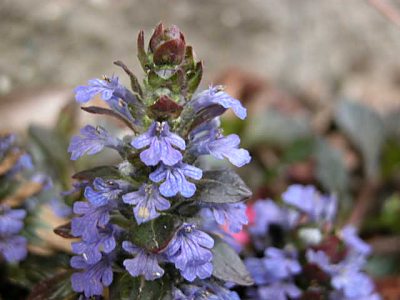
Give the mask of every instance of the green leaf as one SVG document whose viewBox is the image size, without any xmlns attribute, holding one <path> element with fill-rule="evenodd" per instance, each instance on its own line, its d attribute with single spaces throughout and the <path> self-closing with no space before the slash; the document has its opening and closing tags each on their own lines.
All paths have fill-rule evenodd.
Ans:
<svg viewBox="0 0 400 300">
<path fill-rule="evenodd" d="M 64 139 L 69 140 L 71 136 L 74 132 L 77 126 L 78 122 L 78 107 L 79 107 L 75 102 L 71 102 L 66 104 L 59 113 L 58 116 L 55 128 L 55 131 L 64 138 Z"/>
<path fill-rule="evenodd" d="M 34 286 L 39 282 L 46 280 L 54 276 L 58 272 L 62 269 L 68 268 L 69 264 L 69 256 L 64 253 L 60 253 L 49 256 L 30 255 L 22 262 L 18 265 L 7 265 L 7 276 L 8 280 L 20 286 L 30 289 Z"/>
<path fill-rule="evenodd" d="M 363 157 L 364 167 L 367 177 L 375 177 L 378 175 L 379 167 L 379 161 L 381 153 L 381 149 L 386 137 L 384 125 L 378 113 L 363 105 L 355 102 L 343 101 L 338 106 L 336 112 L 335 119 L 338 125 L 350 139 L 353 144 L 361 153 Z"/>
<path fill-rule="evenodd" d="M 168 215 L 164 215 L 145 223 L 135 226 L 131 230 L 131 240 L 134 244 L 151 252 L 157 253 L 166 247 L 178 228 L 181 224 L 181 222 L 176 216 Z"/>
<path fill-rule="evenodd" d="M 247 145 L 261 144 L 264 143 L 271 145 L 282 147 L 288 146 L 298 139 L 302 139 L 311 136 L 311 125 L 309 120 L 310 119 L 303 115 L 295 115 L 287 116 L 278 111 L 270 109 L 264 113 L 256 115 L 251 122 L 249 122 L 243 135 L 243 143 Z"/>
<path fill-rule="evenodd" d="M 68 173 L 70 161 L 67 149 L 66 141 L 63 138 L 63 137 L 51 130 L 37 126 L 31 126 L 28 131 L 31 138 L 40 150 L 41 154 L 46 161 L 46 165 L 51 166 L 53 171 L 54 175 L 61 178 Z"/>
<path fill-rule="evenodd" d="M 387 135 L 396 139 L 400 139 L 400 119 L 399 114 L 400 116 L 400 110 L 390 112 L 386 117 L 385 115 L 384 121 L 386 129 Z"/>
<path fill-rule="evenodd" d="M 139 82 L 137 78 L 134 74 L 123 62 L 118 60 L 119 61 L 115 61 L 114 64 L 122 68 L 129 77 L 130 77 L 131 85 L 132 90 L 141 98 L 143 97 L 143 92 Z"/>
<path fill-rule="evenodd" d="M 98 177 L 100 178 L 107 179 L 121 179 L 121 175 L 118 170 L 118 168 L 111 166 L 99 166 L 94 168 L 86 170 L 76 173 L 72 176 L 72 178 L 80 180 L 93 180 Z"/>
<path fill-rule="evenodd" d="M 250 275 L 242 261 L 234 249 L 233 249 L 219 238 L 214 236 L 215 244 L 212 250 L 213 254 L 213 276 L 224 281 L 236 283 L 236 284 L 245 286 L 249 286 L 253 284 L 253 281 Z"/>
<path fill-rule="evenodd" d="M 400 139 L 395 139 L 389 138 L 385 144 L 382 150 L 381 170 L 382 176 L 383 174 L 384 179 L 389 179 L 392 177 L 398 176 L 400 172 Z"/>
<path fill-rule="evenodd" d="M 72 271 L 64 271 L 64 272 L 42 281 L 33 288 L 30 294 L 26 300 L 69 300 L 76 299 L 76 294 L 71 288 L 70 279 Z"/>
<path fill-rule="evenodd" d="M 201 81 L 203 73 L 203 66 L 202 62 L 198 62 L 196 65 L 195 70 L 190 73 L 189 72 L 188 85 L 188 93 L 189 97 L 196 91 Z"/>
<path fill-rule="evenodd" d="M 213 203 L 234 203 L 248 199 L 252 194 L 251 190 L 247 186 L 241 178 L 233 171 L 229 169 L 224 170 L 216 170 L 204 172 L 202 179 L 198 181 L 196 193 L 192 199 L 199 201 Z"/>
<path fill-rule="evenodd" d="M 126 273 L 118 278 L 117 277 L 110 290 L 110 299 L 129 300 L 160 300 L 165 298 L 166 294 L 170 293 L 171 288 L 171 284 L 169 279 L 167 275 L 164 275 L 162 279 L 151 281 L 147 281 L 142 277 L 132 277 Z"/>
<path fill-rule="evenodd" d="M 315 146 L 315 142 L 314 138 L 303 138 L 305 139 L 300 139 L 296 140 L 285 149 L 282 155 L 282 159 L 284 162 L 289 164 L 301 161 L 304 161 L 308 159 L 312 154 Z"/>
<path fill-rule="evenodd" d="M 318 179 L 321 183 L 323 187 L 332 192 L 337 192 L 343 194 L 348 190 L 349 176 L 344 164 L 344 159 L 342 153 L 337 149 L 331 146 L 326 140 L 321 139 L 316 142 L 315 146 L 314 153 L 316 160 L 316 175 Z"/>
</svg>

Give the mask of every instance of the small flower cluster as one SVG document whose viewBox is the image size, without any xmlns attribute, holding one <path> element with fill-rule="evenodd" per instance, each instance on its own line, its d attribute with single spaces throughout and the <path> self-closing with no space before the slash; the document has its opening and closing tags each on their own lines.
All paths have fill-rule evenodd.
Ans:
<svg viewBox="0 0 400 300">
<path fill-rule="evenodd" d="M 248 227 L 257 252 L 265 252 L 263 257 L 248 257 L 245 262 L 257 286 L 249 289 L 249 296 L 253 299 L 271 300 L 302 299 L 365 300 L 377 300 L 382 298 L 374 291 L 374 284 L 370 277 L 363 271 L 367 257 L 371 252 L 371 247 L 358 237 L 355 227 L 349 225 L 337 230 L 334 223 L 337 209 L 337 199 L 333 196 L 322 195 L 313 186 L 291 185 L 282 195 L 283 203 L 280 205 L 272 200 L 259 200 L 251 207 L 254 214 L 254 222 Z"/>
<path fill-rule="evenodd" d="M 87 125 L 81 130 L 80 135 L 73 137 L 68 150 L 71 154 L 71 159 L 75 160 L 86 154 L 93 155 L 106 148 L 115 149 L 123 159 L 117 167 L 107 166 L 81 172 L 76 177 L 85 179 L 82 185 L 85 200 L 75 202 L 73 208 L 75 215 L 71 223 L 71 234 L 81 240 L 72 244 L 72 250 L 76 255 L 71 260 L 71 266 L 79 271 L 73 274 L 71 279 L 73 289 L 87 297 L 102 295 L 104 287 L 109 287 L 115 281 L 114 266 L 121 260 L 125 270 L 134 278 L 141 276 L 147 281 L 161 280 L 174 275 L 174 285 L 168 290 L 174 299 L 235 299 L 235 293 L 221 285 L 218 277 L 201 282 L 213 275 L 213 249 L 215 240 L 210 231 L 206 232 L 202 223 L 212 217 L 216 225 L 228 225 L 231 232 L 238 232 L 247 221 L 244 201 L 251 193 L 238 176 L 229 170 L 213 171 L 204 171 L 199 166 L 197 158 L 203 155 L 210 155 L 217 159 L 227 159 L 238 168 L 250 162 L 250 156 L 247 150 L 239 148 L 240 139 L 235 133 L 224 137 L 217 117 L 231 108 L 240 119 L 246 118 L 246 110 L 239 101 L 231 97 L 220 87 L 212 87 L 191 98 L 201 79 L 202 64 L 194 61 L 192 48 L 186 45 L 183 35 L 175 25 L 166 29 L 160 24 L 155 30 L 150 40 L 148 53 L 144 49 L 143 31 L 138 36 L 139 59 L 147 75 L 142 87 L 129 69 L 122 62 L 116 62 L 131 77 L 132 91 L 122 85 L 116 76 L 90 80 L 87 85 L 77 87 L 74 94 L 78 103 L 86 103 L 98 94 L 110 109 L 92 106 L 82 108 L 89 112 L 117 117 L 132 130 L 132 134 L 121 139 L 111 134 L 104 127 Z M 172 274 L 168 265 L 173 265 L 181 277 Z M 226 189 L 230 180 L 236 180 L 233 184 Z M 213 231 L 218 232 L 218 226 L 213 226 Z"/>
<path fill-rule="evenodd" d="M 27 210 L 29 197 L 33 196 L 41 191 L 45 186 L 47 179 L 43 175 L 37 174 L 25 174 L 33 169 L 31 157 L 16 145 L 16 136 L 12 134 L 0 135 L 0 257 L 9 263 L 15 263 L 24 260 L 27 255 L 27 239 L 20 234 L 24 227 L 24 220 L 27 214 Z M 27 191 L 20 192 L 29 185 L 28 193 Z"/>
<path fill-rule="evenodd" d="M 0 212 L 0 253 L 2 258 L 7 262 L 11 263 L 18 262 L 26 258 L 27 254 L 27 239 L 19 234 L 24 226 L 24 219 L 26 215 L 26 211 L 23 209 L 15 209 L 10 207 L 10 201 L 7 201 L 7 189 L 10 189 L 18 174 L 25 169 L 31 169 L 32 165 L 30 157 L 15 146 L 15 135 L 8 134 L 0 137 L 0 183 L 1 187 Z"/>
</svg>

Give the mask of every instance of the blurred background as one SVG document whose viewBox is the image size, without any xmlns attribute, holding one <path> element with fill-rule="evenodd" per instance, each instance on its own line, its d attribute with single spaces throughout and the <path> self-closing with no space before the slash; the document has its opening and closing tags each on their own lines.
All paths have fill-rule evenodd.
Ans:
<svg viewBox="0 0 400 300">
<path fill-rule="evenodd" d="M 159 22 L 178 25 L 205 65 L 202 87 L 212 84 L 224 84 L 229 93 L 242 101 L 249 111 L 247 122 L 239 122 L 229 116 L 222 121 L 226 132 L 240 133 L 243 146 L 251 151 L 253 162 L 239 171 L 255 192 L 254 198 L 277 198 L 291 183 L 314 184 L 322 190 L 339 196 L 341 208 L 338 224 L 352 223 L 360 229 L 362 237 L 372 244 L 375 252 L 367 270 L 378 279 L 379 290 L 389 299 L 400 299 L 400 100 L 400 0 L 345 0 L 325 1 L 303 0 L 164 0 L 86 0 L 0 0 L 0 131 L 9 130 L 24 132 L 32 123 L 56 128 L 44 133 L 31 128 L 28 134 L 48 151 L 43 157 L 43 168 L 63 176 L 68 188 L 71 164 L 65 150 L 69 136 L 79 128 L 68 123 L 77 120 L 77 109 L 68 107 L 58 114 L 66 104 L 73 103 L 73 88 L 101 75 L 117 74 L 127 84 L 128 79 L 112 62 L 121 59 L 141 78 L 143 74 L 136 57 L 136 35 L 139 29 L 144 29 L 148 41 L 152 29 Z M 86 123 L 87 114 L 81 114 L 79 123 Z M 64 166 L 61 172 L 53 166 Z M 59 140 L 60 132 L 68 132 Z M 63 115 L 69 125 L 64 127 Z"/>
<path fill-rule="evenodd" d="M 72 87 L 84 83 L 87 79 L 119 71 L 112 64 L 113 60 L 120 59 L 140 73 L 135 54 L 135 39 L 137 31 L 142 28 L 148 31 L 160 21 L 170 24 L 177 24 L 186 34 L 189 43 L 195 47 L 198 57 L 205 61 L 205 85 L 212 82 L 228 67 L 236 67 L 255 74 L 288 90 L 312 95 L 321 102 L 330 101 L 339 94 L 360 99 L 380 110 L 389 110 L 400 106 L 400 64 L 398 57 L 400 50 L 399 29 L 366 0 L 311 1 L 267 0 L 204 0 L 200 1 L 176 0 L 161 1 L 115 0 L 51 0 L 30 0 L 28 6 L 25 0 L 1 0 L 0 5 L 0 107 L 1 127 L 18 127 L 20 123 L 50 118 L 51 110 L 57 110 L 60 100 L 68 95 Z M 11 124 L 5 121 L 11 106 L 19 108 L 20 103 L 26 101 L 33 105 L 28 114 L 21 111 L 20 117 Z M 391 6 L 396 7 L 398 1 L 392 1 Z"/>
</svg>

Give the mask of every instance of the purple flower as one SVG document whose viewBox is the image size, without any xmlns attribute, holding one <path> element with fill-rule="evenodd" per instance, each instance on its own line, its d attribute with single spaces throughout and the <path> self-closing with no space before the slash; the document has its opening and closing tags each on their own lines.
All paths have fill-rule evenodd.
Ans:
<svg viewBox="0 0 400 300">
<path fill-rule="evenodd" d="M 83 136 L 76 136 L 72 137 L 71 142 L 68 149 L 68 152 L 71 153 L 71 159 L 75 160 L 84 155 L 85 154 L 92 155 L 102 151 L 104 147 L 107 147 L 118 150 L 122 147 L 122 141 L 110 135 L 103 127 L 99 126 L 95 127 L 88 125 L 81 129 L 80 134 Z"/>
<path fill-rule="evenodd" d="M 278 280 L 287 278 L 293 275 L 297 274 L 301 271 L 301 267 L 297 259 L 297 253 L 294 251 L 287 251 L 272 247 L 266 248 L 265 255 L 263 261 L 266 271 L 271 277 Z"/>
<path fill-rule="evenodd" d="M 140 109 L 136 109 L 136 115 L 135 113 L 136 118 L 132 116 L 131 110 L 130 109 L 128 103 L 120 99 L 112 97 L 108 102 L 107 100 L 107 103 L 111 109 L 124 119 L 131 123 L 138 125 L 141 125 L 141 117 L 143 113 Z M 134 107 L 137 108 L 137 106 Z"/>
<path fill-rule="evenodd" d="M 61 199 L 57 198 L 53 198 L 50 202 L 50 205 L 54 213 L 58 216 L 62 218 L 66 218 L 70 216 L 71 215 L 73 211 L 71 207 L 64 203 Z"/>
<path fill-rule="evenodd" d="M 102 99 L 106 101 L 109 104 L 114 101 L 116 104 L 118 101 L 118 99 L 122 99 L 126 103 L 134 105 L 136 108 L 139 103 L 136 97 L 126 88 L 123 85 L 119 84 L 119 80 L 117 76 L 112 76 L 111 78 L 104 76 L 104 79 L 95 79 L 89 80 L 87 86 L 78 86 L 75 90 L 75 97 L 77 102 L 82 103 L 86 103 L 99 93 Z"/>
<path fill-rule="evenodd" d="M 9 151 L 9 150 L 15 142 L 16 138 L 17 137 L 13 134 L 6 134 L 8 135 L 0 136 L 0 159 L 4 156 L 7 151 Z"/>
<path fill-rule="evenodd" d="M 106 204 L 110 201 L 114 201 L 118 199 L 119 195 L 126 189 L 130 186 L 127 182 L 120 180 L 105 180 L 101 178 L 96 178 L 93 182 L 93 188 L 90 186 L 86 186 L 84 194 L 85 198 L 92 204 L 95 206 L 101 206 Z"/>
<path fill-rule="evenodd" d="M 72 185 L 73 187 L 69 190 L 62 191 L 60 194 L 62 196 L 68 196 L 78 192 L 80 193 L 84 187 L 85 188 L 88 184 L 89 183 L 87 180 L 83 180 L 81 181 L 73 182 Z"/>
<path fill-rule="evenodd" d="M 195 282 L 195 284 L 183 284 L 179 286 L 179 289 L 175 287 L 172 292 L 173 300 L 240 300 L 240 299 L 236 292 L 231 291 L 224 287 L 213 282 L 203 281 L 201 282 Z"/>
<path fill-rule="evenodd" d="M 308 249 L 306 255 L 307 259 L 309 263 L 313 263 L 320 267 L 324 271 L 331 276 L 331 284 L 335 289 L 346 297 L 350 299 L 361 299 L 364 297 L 372 295 L 374 288 L 372 280 L 364 273 L 359 270 L 365 265 L 365 258 L 363 255 L 351 253 L 342 261 L 337 264 L 331 264 L 328 256 L 323 251 L 315 251 Z"/>
<path fill-rule="evenodd" d="M 218 236 L 226 243 L 232 247 L 237 253 L 241 252 L 243 248 L 243 245 L 236 239 L 232 236 L 232 234 L 227 231 L 216 222 L 213 215 L 211 210 L 205 211 L 207 210 L 202 210 L 201 213 L 202 219 L 201 226 L 203 230 Z"/>
<path fill-rule="evenodd" d="M 362 255 L 369 255 L 371 252 L 371 246 L 366 243 L 361 239 L 359 237 L 357 234 L 357 230 L 354 226 L 348 225 L 341 230 L 341 236 L 345 244 L 353 251 Z"/>
<path fill-rule="evenodd" d="M 105 205 L 101 206 L 95 206 L 88 202 L 79 201 L 74 203 L 73 210 L 75 214 L 81 215 L 81 216 L 73 218 L 71 222 L 71 230 L 73 235 L 77 237 L 81 236 L 83 240 L 88 242 L 92 241 L 97 240 L 99 232 L 99 227 L 105 227 L 109 223 L 110 217 L 110 211 L 116 207 L 116 202 L 110 202 Z"/>
<path fill-rule="evenodd" d="M 204 281 L 203 283 L 207 288 L 207 290 L 214 294 L 219 298 L 216 299 L 223 300 L 240 300 L 240 299 L 237 293 L 226 288 L 222 286 L 215 283 L 208 282 Z"/>
<path fill-rule="evenodd" d="M 31 156 L 29 154 L 25 153 L 21 155 L 17 161 L 12 167 L 10 170 L 8 170 L 4 176 L 11 178 L 17 174 L 18 173 L 24 170 L 31 170 L 33 169 L 33 165 Z M 15 149 L 14 149 L 16 151 L 20 151 Z"/>
<path fill-rule="evenodd" d="M 226 136 L 222 135 L 219 129 L 212 129 L 205 134 L 204 133 L 199 137 L 194 139 L 192 143 L 191 150 L 196 155 L 204 155 L 209 154 L 216 158 L 221 160 L 227 158 L 234 166 L 241 167 L 250 162 L 251 158 L 248 151 L 244 149 L 239 148 L 240 140 L 239 135 L 233 134 Z"/>
<path fill-rule="evenodd" d="M 72 253 L 83 255 L 82 256 L 88 264 L 94 264 L 100 261 L 102 257 L 101 252 L 107 253 L 111 253 L 115 249 L 116 245 L 116 241 L 114 236 L 115 234 L 115 230 L 112 226 L 108 226 L 103 229 L 99 229 L 95 239 L 88 242 L 82 241 L 72 243 Z"/>
<path fill-rule="evenodd" d="M 362 297 L 368 296 L 372 294 L 374 290 L 374 285 L 372 281 L 366 274 L 352 270 L 345 270 L 332 278 L 331 283 L 334 288 L 339 291 L 342 291 L 345 296 L 352 299 L 359 299 Z"/>
<path fill-rule="evenodd" d="M 193 166 L 183 163 L 179 163 L 171 167 L 161 164 L 156 170 L 149 175 L 149 178 L 154 182 L 158 183 L 164 181 L 160 186 L 159 190 L 162 195 L 166 197 L 170 197 L 174 196 L 179 192 L 183 197 L 189 198 L 193 196 L 196 190 L 196 185 L 190 182 L 185 178 L 188 177 L 197 180 L 201 179 L 202 175 L 202 170 Z"/>
<path fill-rule="evenodd" d="M 110 286 L 113 280 L 112 261 L 112 255 L 103 255 L 101 260 L 94 264 L 90 264 L 81 256 L 76 256 L 72 257 L 70 263 L 73 268 L 78 269 L 82 269 L 82 272 L 74 273 L 71 277 L 72 289 L 76 292 L 84 292 L 86 297 L 90 297 L 96 295 L 102 295 L 104 287 Z"/>
<path fill-rule="evenodd" d="M 53 188 L 54 185 L 53 184 L 51 177 L 48 176 L 42 173 L 36 173 L 31 179 L 31 181 L 35 182 L 41 185 L 42 185 L 42 190 L 47 191 Z"/>
<path fill-rule="evenodd" d="M 180 270 L 183 277 L 189 281 L 193 281 L 197 277 L 204 279 L 210 277 L 212 273 L 212 266 L 211 262 L 212 258 L 212 254 L 210 250 L 214 245 L 213 239 L 207 234 L 199 230 L 195 229 L 195 225 L 191 224 L 184 224 L 180 230 L 176 234 L 166 249 L 166 253 L 170 261 L 174 263 L 176 267 Z"/>
<path fill-rule="evenodd" d="M 250 273 L 254 281 L 257 285 L 262 285 L 266 284 L 271 281 L 270 276 L 267 271 L 263 262 L 262 258 L 249 257 L 245 259 L 245 264 L 247 269 Z"/>
<path fill-rule="evenodd" d="M 230 231 L 236 233 L 242 230 L 243 225 L 249 224 L 246 213 L 246 205 L 241 202 L 237 203 L 232 203 L 220 204 L 206 205 L 206 207 L 202 209 L 202 213 L 204 220 L 212 216 L 218 224 L 221 225 L 227 224 Z"/>
<path fill-rule="evenodd" d="M 21 231 L 24 226 L 24 222 L 23 221 L 26 216 L 26 211 L 22 209 L 12 209 L 6 206 L 0 206 L 0 237 L 3 236 L 9 236 L 17 234 Z"/>
<path fill-rule="evenodd" d="M 288 187 L 287 191 L 282 194 L 282 197 L 285 203 L 293 206 L 307 214 L 314 221 L 332 221 L 336 215 L 337 207 L 337 201 L 336 197 L 332 196 L 326 196 L 322 195 L 317 191 L 315 187 L 310 185 L 306 186 L 295 184 Z"/>
<path fill-rule="evenodd" d="M 95 79 L 89 80 L 87 86 L 78 86 L 75 90 L 75 97 L 77 102 L 82 103 L 88 102 L 91 99 L 98 94 L 101 94 L 102 99 L 106 101 L 111 99 L 114 95 L 114 92 L 120 87 L 118 77 L 113 76 L 110 78 L 106 78 L 103 80 L 99 79 Z"/>
<path fill-rule="evenodd" d="M 131 142 L 132 146 L 139 149 L 149 146 L 149 148 L 141 152 L 140 155 L 141 160 L 148 166 L 156 166 L 161 160 L 166 165 L 171 166 L 182 160 L 182 156 L 181 152 L 173 147 L 174 146 L 181 150 L 185 150 L 185 142 L 182 138 L 175 134 L 170 132 L 168 122 L 153 122 L 147 131 L 136 138 Z"/>
<path fill-rule="evenodd" d="M 122 244 L 123 249 L 129 253 L 135 255 L 135 258 L 131 259 L 125 259 L 123 263 L 126 269 L 131 276 L 135 277 L 143 275 L 146 280 L 154 280 L 159 278 L 163 276 L 164 270 L 159 266 L 158 261 L 158 255 L 151 253 L 147 252 L 143 249 L 137 247 L 130 242 L 124 241 Z"/>
<path fill-rule="evenodd" d="M 106 77 L 102 80 L 98 79 L 93 79 L 89 81 L 87 86 L 78 86 L 75 90 L 75 97 L 78 103 L 84 103 L 90 101 L 96 94 L 101 94 L 102 99 L 105 100 L 111 109 L 123 118 L 134 124 L 141 125 L 141 118 L 144 113 L 144 106 L 129 90 L 119 83 L 118 77 L 114 76 L 110 78 Z M 135 108 L 133 110 L 135 117 L 132 116 L 131 110 L 129 105 L 131 105 Z"/>
<path fill-rule="evenodd" d="M 26 238 L 18 235 L 18 234 L 22 229 L 24 225 L 23 221 L 26 215 L 26 211 L 22 209 L 12 209 L 4 205 L 0 205 L 0 252 L 6 261 L 12 263 L 20 261 L 24 259 L 27 255 L 27 242 Z"/>
<path fill-rule="evenodd" d="M 298 219 L 299 215 L 296 211 L 283 208 L 277 205 L 273 200 L 268 199 L 266 200 L 258 200 L 254 205 L 252 209 L 255 213 L 254 222 L 249 228 L 250 233 L 256 236 L 264 236 L 269 230 L 270 225 L 279 225 L 285 229 L 289 229 L 293 227 L 296 223 Z"/>
<path fill-rule="evenodd" d="M 160 215 L 159 212 L 168 209 L 170 206 L 170 202 L 161 196 L 159 193 L 157 186 L 153 185 L 154 184 L 149 185 L 143 184 L 138 191 L 128 193 L 122 196 L 123 202 L 128 204 L 135 205 L 135 207 L 133 210 L 137 223 L 140 224 L 151 220 L 156 218 Z"/>
<path fill-rule="evenodd" d="M 204 286 L 190 285 L 186 284 L 180 286 L 179 289 L 175 287 L 173 289 L 172 294 L 173 300 L 220 300 L 217 296 L 212 294 L 208 292 Z"/>
<path fill-rule="evenodd" d="M 189 104 L 194 108 L 195 112 L 197 112 L 205 108 L 209 107 L 213 105 L 219 105 L 226 109 L 232 108 L 235 114 L 242 120 L 246 118 L 247 112 L 245 108 L 241 105 L 240 101 L 232 97 L 228 94 L 223 91 L 221 86 L 217 86 L 211 87 L 209 89 L 202 92 L 195 97 Z"/>
<path fill-rule="evenodd" d="M 332 291 L 329 296 L 329 300 L 381 300 L 382 298 L 376 293 L 371 294 L 366 296 L 358 296 L 355 298 L 351 298 L 347 297 L 340 291 Z"/>
<path fill-rule="evenodd" d="M 4 258 L 7 262 L 12 263 L 18 262 L 26 258 L 28 252 L 27 251 L 27 239 L 24 237 L 16 235 L 12 235 L 10 236 L 0 236 L 0 252 Z"/>
<path fill-rule="evenodd" d="M 290 298 L 291 299 L 295 299 L 300 297 L 302 293 L 300 289 L 295 285 L 293 283 L 285 282 L 279 282 L 279 281 L 267 286 L 263 286 L 258 288 L 258 292 L 259 300 L 287 300 L 289 296 Z"/>
<path fill-rule="evenodd" d="M 317 265 L 320 269 L 328 273 L 332 271 L 332 267 L 330 263 L 330 260 L 326 253 L 320 250 L 319 251 L 315 251 L 311 249 L 307 249 L 306 256 L 307 260 L 309 263 Z"/>
</svg>

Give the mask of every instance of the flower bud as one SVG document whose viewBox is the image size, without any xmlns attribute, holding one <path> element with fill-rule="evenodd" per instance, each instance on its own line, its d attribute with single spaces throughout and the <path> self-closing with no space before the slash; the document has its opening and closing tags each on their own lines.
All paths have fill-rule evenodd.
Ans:
<svg viewBox="0 0 400 300">
<path fill-rule="evenodd" d="M 178 104 L 166 95 L 164 95 L 159 97 L 159 98 L 153 105 L 149 107 L 151 114 L 155 119 L 167 119 L 171 117 L 174 118 L 180 117 L 179 116 L 183 108 L 182 106 Z"/>
<path fill-rule="evenodd" d="M 150 40 L 149 45 L 149 50 L 153 55 L 153 62 L 157 65 L 178 65 L 182 62 L 184 58 L 186 45 L 184 36 L 178 27 L 174 25 L 169 28 L 165 28 L 161 22 L 156 28 Z"/>
</svg>

